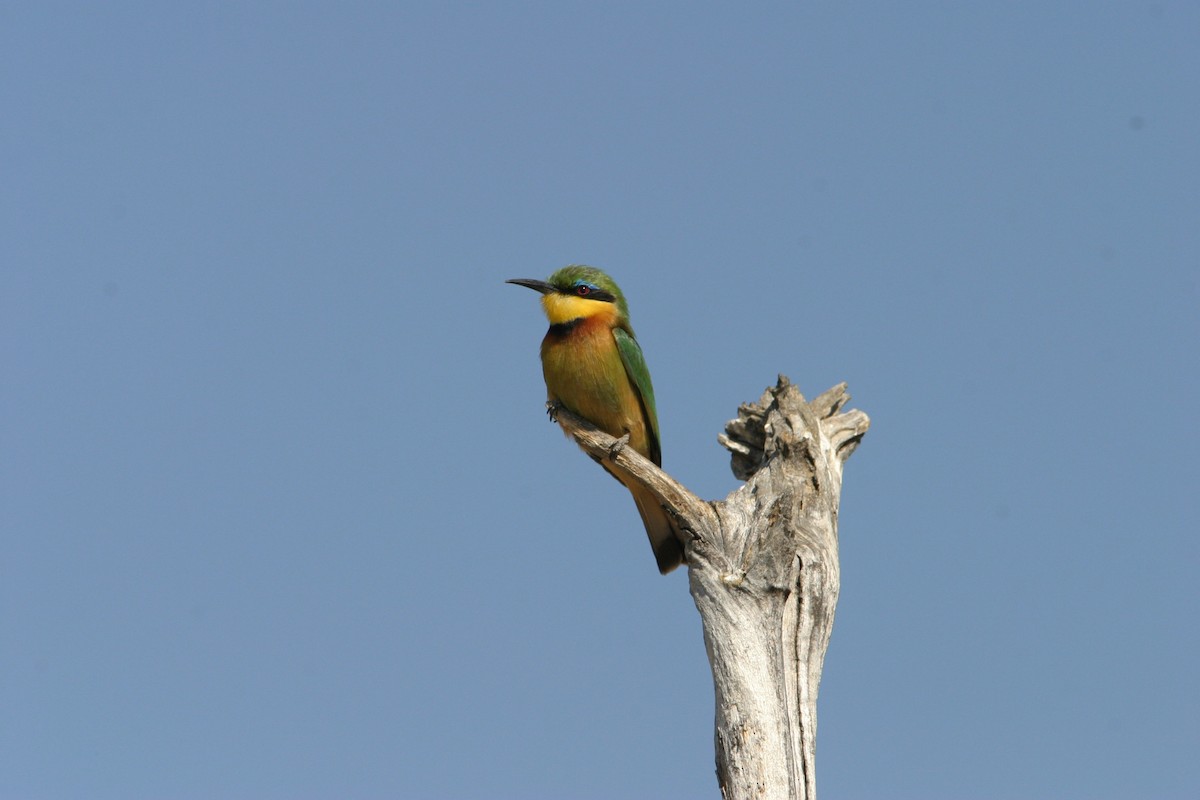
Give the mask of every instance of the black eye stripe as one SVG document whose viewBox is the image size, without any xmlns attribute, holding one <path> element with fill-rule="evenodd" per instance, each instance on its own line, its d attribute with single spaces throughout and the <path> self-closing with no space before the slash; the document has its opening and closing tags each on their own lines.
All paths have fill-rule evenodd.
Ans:
<svg viewBox="0 0 1200 800">
<path fill-rule="evenodd" d="M 615 296 L 612 294 L 600 288 L 590 284 L 579 284 L 566 289 L 559 289 L 558 291 L 564 293 L 586 298 L 590 300 L 609 302 L 615 302 Z"/>
</svg>

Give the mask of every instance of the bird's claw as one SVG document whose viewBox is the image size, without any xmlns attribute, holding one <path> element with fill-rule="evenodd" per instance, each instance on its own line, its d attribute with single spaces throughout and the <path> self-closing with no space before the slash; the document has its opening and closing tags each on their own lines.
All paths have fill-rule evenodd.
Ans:
<svg viewBox="0 0 1200 800">
<path fill-rule="evenodd" d="M 558 400 L 551 400 L 546 402 L 546 412 L 548 417 L 551 422 L 557 422 L 557 413 L 563 406 Z"/>
<path fill-rule="evenodd" d="M 614 442 L 609 448 L 609 459 L 615 459 L 619 454 L 628 444 L 630 440 L 630 433 L 626 433 Z"/>
</svg>

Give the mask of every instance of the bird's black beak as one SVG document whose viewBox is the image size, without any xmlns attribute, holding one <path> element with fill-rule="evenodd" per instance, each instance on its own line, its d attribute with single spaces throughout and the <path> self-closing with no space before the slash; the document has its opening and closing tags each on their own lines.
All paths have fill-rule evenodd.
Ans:
<svg viewBox="0 0 1200 800">
<path fill-rule="evenodd" d="M 510 279 L 505 282 L 530 288 L 543 294 L 547 294 L 556 291 L 554 287 L 545 281 L 533 279 Z"/>
</svg>

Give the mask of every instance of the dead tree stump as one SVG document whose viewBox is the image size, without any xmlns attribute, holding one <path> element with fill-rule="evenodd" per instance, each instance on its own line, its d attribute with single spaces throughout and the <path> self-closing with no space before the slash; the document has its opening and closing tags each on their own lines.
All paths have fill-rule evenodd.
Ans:
<svg viewBox="0 0 1200 800">
<path fill-rule="evenodd" d="M 817 693 L 839 591 L 837 524 L 843 466 L 870 426 L 866 413 L 840 410 L 850 400 L 843 383 L 808 402 L 784 376 L 756 402 L 742 405 L 719 439 L 732 453 L 732 470 L 745 483 L 722 501 L 704 502 L 636 451 L 565 410 L 557 410 L 557 422 L 595 459 L 610 459 L 654 493 L 684 531 L 690 590 L 701 617 L 716 696 L 716 767 L 721 790 L 726 800 L 815 800 L 815 746 Z"/>
</svg>

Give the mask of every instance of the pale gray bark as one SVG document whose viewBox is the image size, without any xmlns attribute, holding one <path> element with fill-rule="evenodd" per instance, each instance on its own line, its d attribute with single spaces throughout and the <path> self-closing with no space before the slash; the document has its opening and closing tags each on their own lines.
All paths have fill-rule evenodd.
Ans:
<svg viewBox="0 0 1200 800">
<path fill-rule="evenodd" d="M 611 459 L 656 494 L 684 531 L 691 592 L 701 616 L 716 694 L 716 763 L 721 792 L 727 800 L 815 800 L 816 707 L 818 688 L 839 590 L 837 523 L 843 464 L 868 429 L 869 419 L 860 410 L 840 411 L 849 398 L 842 383 L 809 402 L 783 377 L 755 403 L 744 404 L 719 439 L 733 454 L 733 472 L 746 482 L 723 501 L 705 502 L 631 448 L 563 409 L 554 409 L 558 423 L 595 459 Z"/>
</svg>

